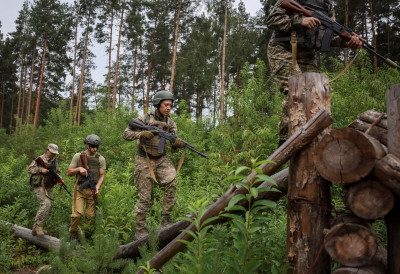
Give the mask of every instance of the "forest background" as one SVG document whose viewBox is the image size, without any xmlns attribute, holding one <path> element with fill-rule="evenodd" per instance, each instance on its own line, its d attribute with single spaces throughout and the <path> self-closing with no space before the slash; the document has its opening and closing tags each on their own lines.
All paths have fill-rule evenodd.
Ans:
<svg viewBox="0 0 400 274">
<path fill-rule="evenodd" d="M 283 97 L 277 90 L 271 77 L 266 56 L 266 47 L 273 31 L 265 29 L 265 20 L 276 1 L 261 1 L 263 8 L 255 17 L 247 14 L 242 0 L 236 8 L 230 0 L 184 1 L 136 0 L 80 0 L 71 5 L 55 0 L 25 1 L 16 22 L 16 30 L 6 37 L 0 32 L 0 219 L 30 228 L 37 210 L 36 198 L 29 184 L 28 166 L 35 157 L 45 152 L 48 143 L 57 143 L 60 149 L 59 162 L 67 187 L 72 190 L 74 179 L 65 176 L 72 155 L 84 149 L 83 140 L 89 134 L 98 134 L 103 140 L 99 151 L 107 160 L 106 180 L 100 191 L 98 217 L 92 236 L 82 243 L 87 252 L 73 257 L 74 247 L 48 252 L 12 235 L 7 229 L 0 228 L 0 271 L 9 272 L 22 268 L 36 268 L 44 264 L 51 264 L 55 272 L 115 273 L 136 271 L 155 251 L 157 244 L 142 252 L 142 259 L 137 262 L 112 260 L 116 248 L 133 240 L 134 232 L 133 208 L 137 199 L 133 182 L 135 142 L 126 142 L 120 136 L 130 120 L 151 107 L 151 96 L 160 89 L 172 90 L 176 99 L 173 117 L 178 124 L 179 136 L 210 156 L 208 160 L 188 151 L 179 177 L 178 200 L 173 212 L 173 222 L 185 215 L 200 211 L 227 190 L 232 181 L 228 178 L 232 171 L 250 171 L 241 167 L 253 168 L 256 161 L 265 159 L 278 147 L 277 127 Z M 175 257 L 164 269 L 165 273 L 241 272 L 280 273 L 285 271 L 286 215 L 286 199 L 269 204 L 270 209 L 250 212 L 246 230 L 235 221 L 204 232 L 183 254 Z M 385 111 L 385 90 L 400 81 L 399 72 L 384 65 L 362 50 L 347 73 L 332 83 L 332 114 L 335 120 L 334 127 L 345 127 L 361 113 L 370 109 Z M 334 14 L 338 22 L 347 25 L 373 45 L 381 55 L 389 55 L 392 60 L 400 60 L 399 39 L 400 1 L 355 1 L 333 0 Z M 71 198 L 64 192 L 52 205 L 50 216 L 46 224 L 48 234 L 65 240 L 70 217 Z M 321 71 L 333 79 L 356 53 L 341 49 L 333 49 L 328 53 L 320 54 Z M 92 45 L 94 41 L 103 46 L 109 61 L 104 81 L 99 83 L 91 79 L 95 65 Z M 161 189 L 155 188 L 148 226 L 155 229 L 159 226 L 161 210 Z M 333 207 L 341 207 L 341 191 L 333 188 Z M 384 243 L 384 228 L 376 227 Z M 179 154 L 172 157 L 176 164 L 179 160 Z"/>
</svg>

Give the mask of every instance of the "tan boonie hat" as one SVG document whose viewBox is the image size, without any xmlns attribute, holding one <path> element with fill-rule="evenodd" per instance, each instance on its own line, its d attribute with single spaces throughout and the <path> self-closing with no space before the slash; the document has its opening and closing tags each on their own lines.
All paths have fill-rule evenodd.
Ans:
<svg viewBox="0 0 400 274">
<path fill-rule="evenodd" d="M 47 149 L 52 153 L 55 154 L 59 154 L 58 150 L 58 146 L 55 144 L 49 144 Z"/>
</svg>

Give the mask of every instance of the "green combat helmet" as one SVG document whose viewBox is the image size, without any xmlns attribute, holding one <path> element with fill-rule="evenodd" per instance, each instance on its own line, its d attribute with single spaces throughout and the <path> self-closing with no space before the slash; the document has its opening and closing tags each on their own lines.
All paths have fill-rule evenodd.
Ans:
<svg viewBox="0 0 400 274">
<path fill-rule="evenodd" d="M 166 100 L 172 100 L 172 102 L 174 101 L 174 97 L 172 93 L 168 91 L 164 90 L 156 93 L 153 98 L 153 104 L 156 108 L 161 102 L 161 101 Z"/>
<path fill-rule="evenodd" d="M 92 134 L 90 135 L 88 135 L 85 140 L 84 143 L 87 144 L 91 145 L 100 146 L 101 142 L 101 140 L 99 136 Z"/>
</svg>

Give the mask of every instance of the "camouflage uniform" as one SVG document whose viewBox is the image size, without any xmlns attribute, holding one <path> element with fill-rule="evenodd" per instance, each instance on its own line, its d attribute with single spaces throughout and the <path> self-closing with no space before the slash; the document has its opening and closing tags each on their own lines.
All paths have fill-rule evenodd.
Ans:
<svg viewBox="0 0 400 274">
<path fill-rule="evenodd" d="M 34 188 L 35 193 L 39 204 L 39 208 L 35 217 L 33 226 L 32 231 L 34 235 L 37 227 L 43 228 L 47 219 L 48 218 L 51 206 L 51 202 L 53 195 L 53 188 L 56 183 L 55 179 L 48 174 L 40 174 L 43 168 L 37 165 L 36 161 L 32 161 L 27 172 L 31 174 L 31 184 Z M 61 173 L 59 169 L 58 163 L 56 158 L 50 158 L 45 154 L 38 156 L 43 159 L 44 163 L 49 167 L 54 167 L 57 174 L 61 177 Z"/>
<path fill-rule="evenodd" d="M 308 30 L 300 25 L 304 17 L 303 15 L 294 13 L 290 14 L 284 9 L 280 7 L 283 0 L 278 0 L 267 19 L 267 27 L 274 30 L 273 35 L 268 45 L 268 58 L 270 69 L 279 89 L 286 97 L 282 104 L 282 113 L 278 127 L 280 140 L 286 140 L 289 138 L 288 127 L 289 117 L 288 96 L 288 79 L 294 75 L 306 72 L 319 72 L 317 53 L 321 45 L 321 41 L 324 31 L 323 27 L 315 28 Z M 329 0 L 298 0 L 299 3 L 311 10 L 318 10 L 327 14 L 330 6 Z M 290 42 L 291 30 L 296 30 L 297 42 L 298 47 L 297 54 L 297 65 L 293 65 L 293 61 L 292 50 Z M 331 46 L 335 46 L 346 47 L 345 41 L 336 36 L 331 40 Z"/>
<path fill-rule="evenodd" d="M 147 235 L 146 222 L 146 216 L 151 203 L 151 194 L 154 180 L 152 178 L 148 162 L 148 160 L 157 179 L 157 183 L 164 189 L 164 193 L 162 211 L 162 226 L 167 226 L 170 221 L 170 215 L 175 204 L 176 200 L 176 190 L 177 184 L 175 179 L 176 175 L 176 170 L 170 158 L 166 153 L 167 145 L 165 145 L 163 153 L 158 153 L 158 148 L 159 138 L 156 134 L 151 140 L 144 140 L 140 139 L 140 135 L 141 131 L 134 131 L 128 126 L 123 133 L 122 137 L 127 141 L 137 140 L 138 148 L 134 161 L 135 165 L 135 171 L 134 175 L 135 185 L 138 190 L 138 201 L 135 206 L 136 236 L 137 239 Z M 148 125 L 151 125 L 159 127 L 172 134 L 177 135 L 177 128 L 175 122 L 169 117 L 159 117 L 152 111 L 150 111 L 143 116 L 141 116 L 137 119 Z M 171 146 L 172 153 L 179 151 Z"/>
<path fill-rule="evenodd" d="M 95 216 L 95 203 L 92 194 L 92 190 L 89 188 L 84 189 L 82 192 L 78 191 L 79 186 L 88 178 L 79 174 L 76 179 L 74 190 L 73 199 L 71 219 L 69 230 L 71 237 L 78 238 L 78 233 L 79 227 L 81 223 L 81 219 L 85 212 L 85 203 L 86 205 L 86 209 L 85 220 L 88 225 L 92 225 L 92 221 Z M 87 157 L 88 161 L 88 167 L 92 172 L 94 181 L 98 182 L 100 175 L 100 169 L 106 170 L 106 163 L 105 158 L 97 152 L 94 157 Z M 85 151 L 75 154 L 69 166 L 73 168 L 77 167 L 82 166 L 80 159 L 81 153 L 85 153 Z"/>
</svg>

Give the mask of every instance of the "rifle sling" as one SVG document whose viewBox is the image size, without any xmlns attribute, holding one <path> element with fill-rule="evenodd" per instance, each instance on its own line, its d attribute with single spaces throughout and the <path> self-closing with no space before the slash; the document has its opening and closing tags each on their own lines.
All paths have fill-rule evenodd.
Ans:
<svg viewBox="0 0 400 274">
<path fill-rule="evenodd" d="M 158 181 L 156 179 L 153 167 L 152 167 L 148 154 L 146 150 L 146 148 L 143 144 L 143 150 L 144 150 L 146 155 L 146 159 L 149 169 L 152 179 L 158 184 Z"/>
<path fill-rule="evenodd" d="M 44 177 L 41 173 L 40 175 L 41 179 L 41 185 L 46 197 L 50 199 L 52 201 L 54 200 L 50 197 L 49 196 L 46 189 L 44 182 Z"/>
<path fill-rule="evenodd" d="M 297 43 L 296 34 L 296 30 L 292 30 L 291 33 L 291 37 L 290 41 L 292 49 L 292 58 L 293 66 L 296 67 L 297 65 Z"/>
<path fill-rule="evenodd" d="M 335 81 L 343 75 L 350 67 L 356 59 L 357 58 L 360 51 L 357 51 L 356 55 L 355 56 L 346 66 L 335 78 L 330 81 L 331 82 Z"/>
<path fill-rule="evenodd" d="M 185 156 L 185 151 L 183 151 L 182 155 L 181 155 L 177 170 L 177 174 L 178 174 L 183 164 Z"/>
</svg>

